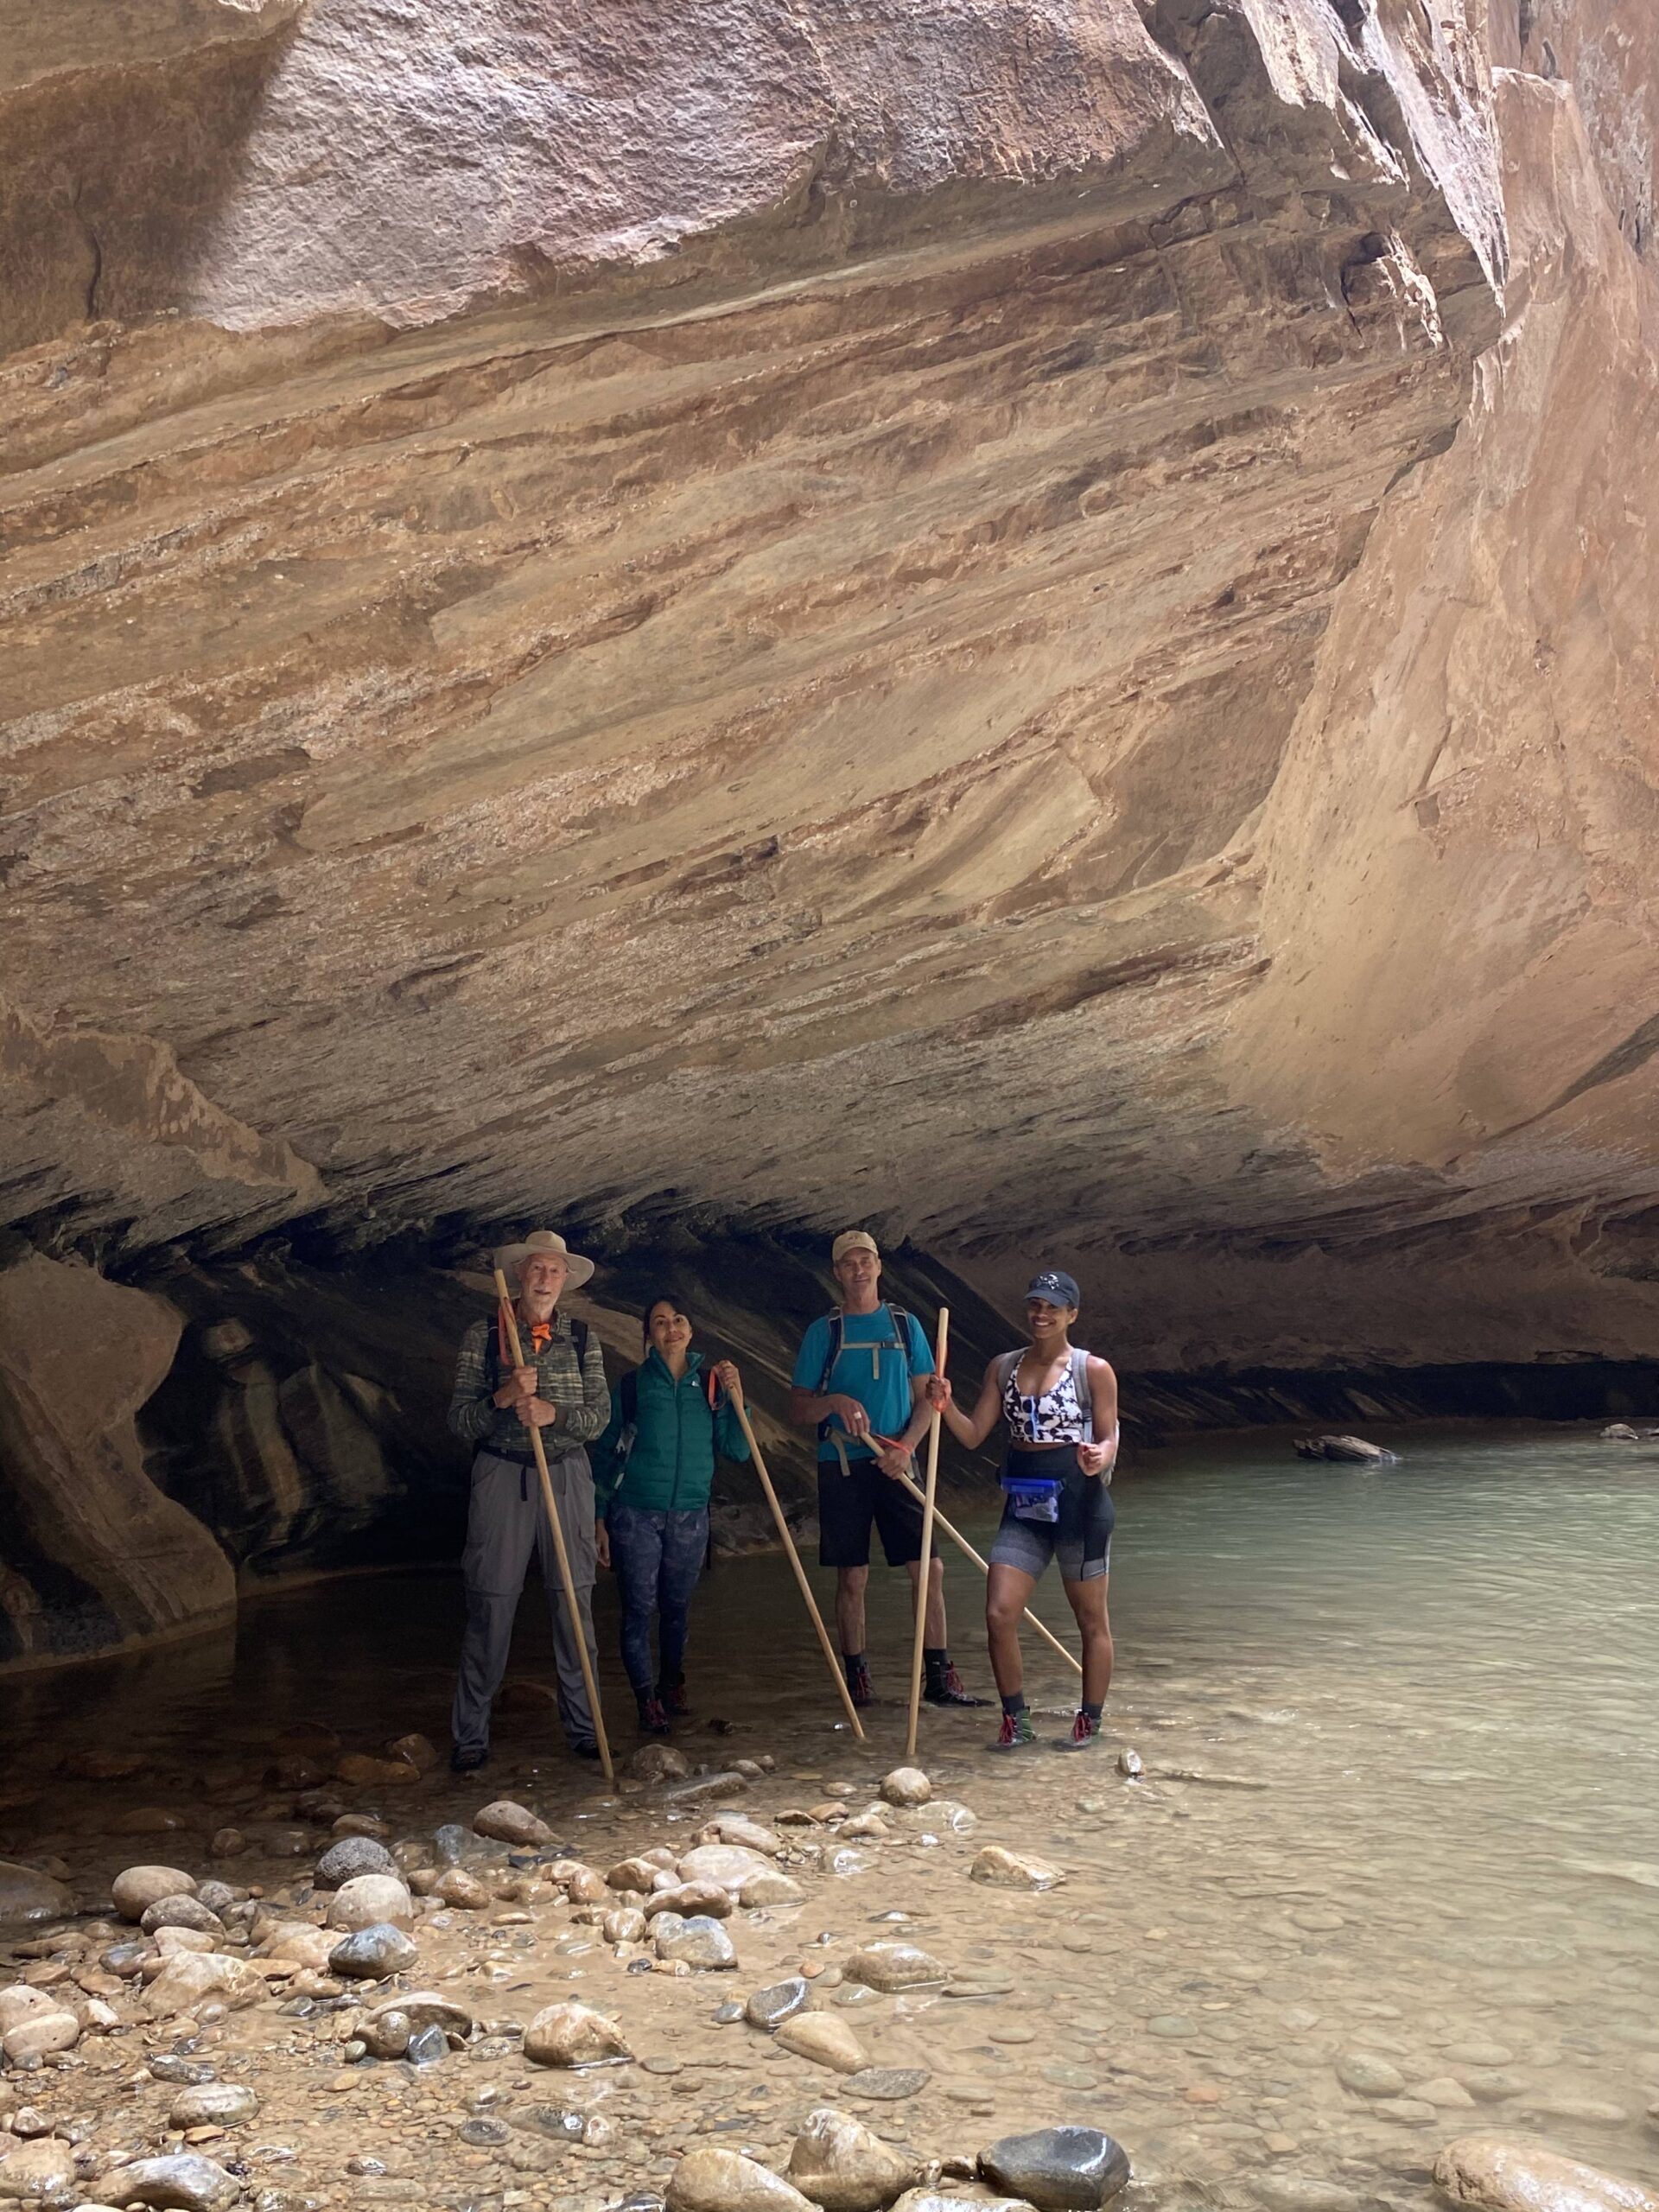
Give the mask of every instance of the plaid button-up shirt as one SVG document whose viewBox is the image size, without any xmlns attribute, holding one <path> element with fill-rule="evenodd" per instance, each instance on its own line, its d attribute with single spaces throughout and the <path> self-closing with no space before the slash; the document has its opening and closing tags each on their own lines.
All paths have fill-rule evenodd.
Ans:
<svg viewBox="0 0 1659 2212">
<path fill-rule="evenodd" d="M 588 1331 L 585 1358 L 579 1360 L 571 1323 L 556 1309 L 550 1339 L 538 1354 L 531 1351 L 529 1325 L 518 1316 L 518 1331 L 526 1363 L 537 1368 L 538 1397 L 557 1408 L 557 1421 L 540 1432 L 550 1458 L 596 1438 L 605 1427 L 611 1410 L 601 1347 L 596 1332 Z M 531 1452 L 531 1429 L 513 1413 L 494 1406 L 493 1393 L 510 1379 L 512 1369 L 497 1358 L 494 1316 L 473 1324 L 462 1339 L 448 1420 L 452 1433 L 478 1448 L 521 1459 Z"/>
</svg>

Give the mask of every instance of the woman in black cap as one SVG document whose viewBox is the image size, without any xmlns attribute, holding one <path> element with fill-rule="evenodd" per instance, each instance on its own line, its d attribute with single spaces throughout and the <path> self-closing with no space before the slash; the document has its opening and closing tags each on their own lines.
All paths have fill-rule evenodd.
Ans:
<svg viewBox="0 0 1659 2212">
<path fill-rule="evenodd" d="M 1096 1736 L 1111 1675 L 1114 1651 L 1106 1606 L 1110 1544 L 1115 1516 L 1109 1485 L 1117 1448 L 1117 1388 L 1109 1363 L 1072 1345 L 1068 1336 L 1080 1305 L 1077 1284 L 1064 1271 L 1046 1270 L 1035 1276 L 1026 1295 L 1030 1344 L 990 1361 L 971 1417 L 953 1404 L 948 1381 L 930 1376 L 927 1395 L 958 1440 L 971 1450 L 981 1446 L 1001 1416 L 1010 1438 L 1001 1483 L 1006 1497 L 1002 1520 L 990 1553 L 986 1615 L 990 1658 L 1004 1710 L 998 1748 L 1011 1750 L 1036 1739 L 1025 1700 L 1019 1624 L 1034 1586 L 1052 1559 L 1058 1557 L 1065 1591 L 1082 1634 L 1084 1696 L 1065 1748 L 1085 1749 Z"/>
</svg>

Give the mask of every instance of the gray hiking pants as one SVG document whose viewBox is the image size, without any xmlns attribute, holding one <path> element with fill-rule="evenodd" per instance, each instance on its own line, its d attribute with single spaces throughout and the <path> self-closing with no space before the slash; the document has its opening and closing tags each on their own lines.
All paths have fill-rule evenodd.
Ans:
<svg viewBox="0 0 1659 2212">
<path fill-rule="evenodd" d="M 451 1724 L 455 1745 L 463 1751 L 488 1748 L 491 1707 L 506 1671 L 513 1624 L 532 1552 L 537 1552 L 550 1606 L 557 1670 L 559 1716 L 571 1744 L 594 1742 L 595 1729 L 582 1678 L 576 1632 L 570 1624 L 537 1471 L 480 1450 L 473 1465 L 467 1542 L 462 1562 L 467 1611 Z M 576 1592 L 581 1630 L 596 1674 L 597 1656 L 592 1616 L 592 1592 L 596 1573 L 594 1485 L 587 1452 L 577 1446 L 549 1459 L 549 1469 Z"/>
</svg>

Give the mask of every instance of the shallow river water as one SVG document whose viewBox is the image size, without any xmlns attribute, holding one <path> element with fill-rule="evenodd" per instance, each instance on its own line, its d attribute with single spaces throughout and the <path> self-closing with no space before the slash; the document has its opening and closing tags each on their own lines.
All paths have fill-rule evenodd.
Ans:
<svg viewBox="0 0 1659 2212">
<path fill-rule="evenodd" d="M 487 2015 L 519 2021 L 550 1999 L 579 1994 L 620 2018 L 644 2065 L 571 2078 L 531 2070 L 508 2043 L 429 2070 L 372 2064 L 344 2071 L 315 2021 L 257 2010 L 205 2030 L 227 2077 L 261 2082 L 270 2103 L 243 2151 L 250 2183 L 340 2203 L 414 2198 L 437 2204 L 601 2204 L 663 2184 L 677 2152 L 706 2134 L 780 2163 L 806 2110 L 838 2101 L 919 2156 L 967 2155 L 994 2135 L 1063 2118 L 1108 2126 L 1131 2151 L 1145 2200 L 1320 2212 L 1433 2201 L 1427 2172 L 1441 2143 L 1477 2129 L 1531 2136 L 1654 2186 L 1659 2172 L 1659 1447 L 1607 1445 L 1586 1430 L 1402 1430 L 1401 1466 L 1376 1471 L 1297 1463 L 1281 1433 L 1178 1444 L 1120 1478 L 1111 1601 L 1120 1666 L 1100 1748 L 992 1755 L 995 1711 L 924 1714 L 920 1758 L 940 1796 L 970 1808 L 970 1830 L 931 1809 L 890 1817 L 892 1839 L 838 1841 L 833 1810 L 861 1810 L 902 1753 L 908 1633 L 896 1577 L 873 1576 L 870 1652 L 881 1699 L 860 1747 L 840 1718 L 781 1560 L 723 1561 L 699 1593 L 690 1665 L 697 1713 L 677 1738 L 694 1764 L 772 1758 L 739 1803 L 670 1816 L 657 1789 L 606 1795 L 601 1777 L 567 1759 L 534 1706 L 501 1713 L 493 1765 L 465 1785 L 441 1770 L 410 1789 L 340 1788 L 340 1799 L 412 1840 L 502 1794 L 531 1804 L 592 1865 L 691 1834 L 712 1813 L 819 1812 L 785 1834 L 806 1903 L 733 1918 L 739 1971 L 677 1980 L 637 1973 L 558 1913 L 438 1914 L 422 1949 Z M 353 1751 L 417 1728 L 442 1748 L 460 1595 L 448 1577 L 385 1575 L 249 1603 L 234 1635 L 0 1688 L 0 1856 L 55 1859 L 89 1901 L 124 1863 L 154 1857 L 307 1905 L 304 1875 L 327 1828 L 306 1829 L 270 1776 L 274 1738 L 296 1721 L 332 1728 Z M 853 2099 L 840 2078 L 713 2012 L 805 1963 L 818 1968 L 815 1999 L 853 2024 L 872 2064 L 925 2075 L 902 2100 Z M 955 1991 L 850 1999 L 838 1966 L 854 1945 L 897 1933 L 941 1959 Z M 556 2096 L 615 2122 L 608 2145 L 548 2144 L 528 2120 L 504 2150 L 461 2145 L 469 2111 L 530 2112 Z M 127 2149 L 163 2139 L 165 2092 L 136 2088 L 124 2117 L 79 2074 L 37 2077 Z M 953 1646 L 970 1687 L 988 1694 L 976 1573 L 946 1547 Z M 1041 1895 L 970 1881 L 967 1866 L 988 1841 L 1042 1855 L 1067 1878 Z M 1075 1677 L 1027 1638 L 1027 1691 L 1050 1740 L 1065 1732 Z M 618 1759 L 636 1746 L 605 1592 L 600 1626 Z M 543 1670 L 546 1627 L 532 1590 L 522 1612 L 514 1678 Z M 210 1867 L 207 1839 L 227 1821 L 248 1835 L 249 1852 Z M 135 1771 L 95 1784 L 66 1770 L 123 1754 Z M 948 1510 L 983 1544 L 990 1516 L 955 1498 Z M 141 1836 L 111 1832 L 145 1810 L 177 1825 Z M 1043 1587 L 1044 1618 L 1064 1628 L 1060 1591 Z M 385 2166 L 384 2179 L 346 2173 L 353 2153 Z M 1118 1772 L 1119 1746 L 1139 1751 L 1144 1777 Z"/>
</svg>

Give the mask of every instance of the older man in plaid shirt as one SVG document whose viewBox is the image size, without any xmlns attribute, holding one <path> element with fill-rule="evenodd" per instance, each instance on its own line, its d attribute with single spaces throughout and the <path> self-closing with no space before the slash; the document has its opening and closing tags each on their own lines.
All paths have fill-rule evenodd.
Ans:
<svg viewBox="0 0 1659 2212">
<path fill-rule="evenodd" d="M 582 1758 L 598 1757 L 594 1722 L 586 1694 L 576 1636 L 585 1637 L 591 1664 L 598 1667 L 590 1597 L 598 1564 L 604 1563 L 607 1532 L 596 1522 L 594 1484 L 585 1445 L 604 1429 L 611 1410 L 600 1343 L 584 1324 L 560 1314 L 558 1299 L 592 1277 L 593 1262 L 569 1251 L 556 1232 L 542 1230 L 494 1253 L 494 1264 L 518 1285 L 516 1306 L 524 1365 L 515 1368 L 495 1319 L 480 1319 L 464 1337 L 448 1420 L 452 1432 L 474 1447 L 464 1573 L 467 1615 L 452 1718 L 452 1768 L 462 1773 L 481 1766 L 488 1756 L 491 1707 L 507 1667 L 512 1628 L 532 1549 L 538 1553 L 551 1615 L 561 1719 L 572 1751 Z M 529 1433 L 540 1429 L 576 1593 L 580 1621 L 569 1620 Z"/>
</svg>

